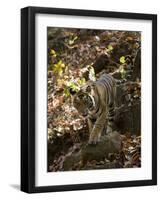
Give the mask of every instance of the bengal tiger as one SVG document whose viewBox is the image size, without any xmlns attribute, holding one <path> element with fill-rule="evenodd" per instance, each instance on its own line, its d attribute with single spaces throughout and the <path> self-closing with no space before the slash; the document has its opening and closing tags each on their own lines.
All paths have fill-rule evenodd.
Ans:
<svg viewBox="0 0 161 200">
<path fill-rule="evenodd" d="M 112 127 L 114 119 L 115 113 L 115 109 L 116 87 L 116 80 L 109 74 L 104 74 L 96 81 L 88 81 L 87 84 L 82 87 L 77 93 L 73 95 L 73 105 L 78 111 L 78 112 L 84 116 L 87 116 L 88 125 L 90 134 L 88 143 L 91 144 L 96 144 L 99 142 L 100 138 L 104 131 L 108 132 L 112 131 Z"/>
<path fill-rule="evenodd" d="M 84 116 L 87 116 L 87 118 L 90 136 L 89 134 L 89 144 L 96 144 L 99 142 L 101 134 L 111 132 L 114 126 L 115 111 L 116 105 L 116 89 L 118 85 L 126 83 L 129 79 L 133 80 L 132 74 L 134 70 L 135 62 L 137 53 L 136 55 L 131 56 L 129 55 L 125 56 L 126 68 L 127 66 L 126 73 L 126 77 L 123 79 L 118 79 L 117 74 L 121 75 L 120 74 L 120 72 L 113 73 L 109 74 L 102 74 L 100 78 L 96 81 L 89 81 L 76 93 L 71 93 L 73 96 L 73 105 L 78 111 L 78 112 Z M 140 52 L 140 50 L 137 51 Z M 131 99 L 128 100 L 131 101 Z"/>
</svg>

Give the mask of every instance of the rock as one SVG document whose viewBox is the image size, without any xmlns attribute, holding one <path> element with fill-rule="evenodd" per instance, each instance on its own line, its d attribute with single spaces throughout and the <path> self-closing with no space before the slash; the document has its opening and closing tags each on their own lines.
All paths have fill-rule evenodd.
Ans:
<svg viewBox="0 0 161 200">
<path fill-rule="evenodd" d="M 82 148 L 81 153 L 81 158 L 84 164 L 88 161 L 93 160 L 101 160 L 108 156 L 109 153 L 119 153 L 119 152 L 121 149 L 121 138 L 119 133 L 115 131 L 107 135 L 101 136 L 100 141 L 97 145 L 87 145 Z"/>
<path fill-rule="evenodd" d="M 67 171 L 74 170 L 75 164 L 79 163 L 81 160 L 80 152 L 76 153 L 74 153 L 67 157 L 66 158 L 63 164 L 63 169 L 62 167 L 63 171 Z"/>
<path fill-rule="evenodd" d="M 111 134 L 101 136 L 100 141 L 97 145 L 87 145 L 87 143 L 84 143 L 83 146 L 81 146 L 80 150 L 72 153 L 64 159 L 62 170 L 64 171 L 75 170 L 75 166 L 77 170 L 96 169 L 115 168 L 119 168 L 119 166 L 117 162 L 110 163 L 112 162 L 107 163 L 97 166 L 88 166 L 87 163 L 93 161 L 99 161 L 103 160 L 108 157 L 109 154 L 112 153 L 119 153 L 121 149 L 122 143 L 120 135 L 118 132 L 114 131 L 114 132 L 109 133 Z"/>
<path fill-rule="evenodd" d="M 86 170 L 99 169 L 111 169 L 122 168 L 122 166 L 118 161 L 114 161 L 114 162 L 105 163 L 103 164 L 93 166 L 95 167 L 86 165 L 82 168 L 82 170 Z"/>
<path fill-rule="evenodd" d="M 139 135 L 141 131 L 141 101 L 137 101 L 137 102 L 130 106 L 124 105 L 126 106 L 121 107 L 116 113 L 115 122 L 117 132 L 118 131 L 122 134 L 129 133 L 133 135 Z"/>
</svg>

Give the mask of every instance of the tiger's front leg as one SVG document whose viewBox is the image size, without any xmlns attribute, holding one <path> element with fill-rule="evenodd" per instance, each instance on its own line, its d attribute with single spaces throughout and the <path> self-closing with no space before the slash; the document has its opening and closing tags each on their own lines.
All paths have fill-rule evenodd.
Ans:
<svg viewBox="0 0 161 200">
<path fill-rule="evenodd" d="M 94 124 L 90 118 L 88 118 L 88 122 L 89 134 L 91 135 L 93 128 Z"/>
<path fill-rule="evenodd" d="M 90 132 L 89 142 L 87 143 L 92 144 L 97 144 L 99 142 L 101 134 L 102 134 L 104 127 L 105 122 L 106 124 L 106 113 L 103 113 L 96 121 L 94 125 L 91 134 Z"/>
</svg>

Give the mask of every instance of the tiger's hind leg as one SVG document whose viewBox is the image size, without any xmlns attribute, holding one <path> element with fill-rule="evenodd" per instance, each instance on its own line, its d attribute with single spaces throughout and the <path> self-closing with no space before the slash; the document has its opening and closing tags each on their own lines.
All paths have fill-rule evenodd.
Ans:
<svg viewBox="0 0 161 200">
<path fill-rule="evenodd" d="M 113 104 L 109 106 L 108 117 L 108 124 L 107 122 L 108 126 L 107 124 L 106 134 L 108 134 L 114 130 L 115 128 L 114 118 L 115 116 L 115 108 L 114 104 Z"/>
</svg>

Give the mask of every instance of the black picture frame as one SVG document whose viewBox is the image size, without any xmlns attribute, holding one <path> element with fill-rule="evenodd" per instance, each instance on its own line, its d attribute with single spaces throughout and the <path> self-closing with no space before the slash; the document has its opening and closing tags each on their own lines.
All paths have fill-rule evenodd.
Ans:
<svg viewBox="0 0 161 200">
<path fill-rule="evenodd" d="M 28 193 L 47 192 L 63 191 L 74 190 L 97 189 L 109 188 L 124 187 L 138 186 L 157 185 L 157 15 L 151 14 L 128 13 L 88 10 L 63 9 L 57 8 L 33 7 L 27 7 L 22 9 L 21 10 L 21 190 Z M 152 20 L 152 179 L 148 180 L 127 181 L 117 182 L 109 182 L 82 184 L 70 185 L 48 186 L 36 187 L 35 184 L 35 119 L 35 91 L 36 93 L 35 84 L 35 27 L 35 15 L 39 13 L 44 14 L 58 14 L 63 15 L 82 16 L 99 17 L 116 18 L 146 20 Z"/>
</svg>

